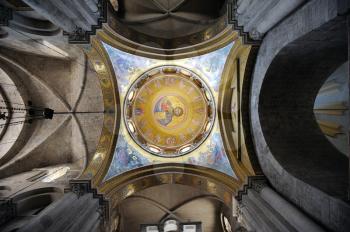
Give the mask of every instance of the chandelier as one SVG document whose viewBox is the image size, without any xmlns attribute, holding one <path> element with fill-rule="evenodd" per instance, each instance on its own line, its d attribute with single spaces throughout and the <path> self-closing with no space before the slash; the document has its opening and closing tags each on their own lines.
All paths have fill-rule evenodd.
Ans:
<svg viewBox="0 0 350 232">
<path fill-rule="evenodd" d="M 13 103 L 5 100 L 0 100 L 1 105 L 0 106 L 0 128 L 27 123 L 31 124 L 33 121 L 47 119 L 53 119 L 54 110 L 48 108 L 36 106 L 30 101 L 26 104 Z"/>
</svg>

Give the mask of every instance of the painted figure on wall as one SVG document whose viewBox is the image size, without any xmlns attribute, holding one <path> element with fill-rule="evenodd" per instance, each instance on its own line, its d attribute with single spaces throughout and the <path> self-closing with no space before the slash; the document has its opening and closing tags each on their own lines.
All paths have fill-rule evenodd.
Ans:
<svg viewBox="0 0 350 232">
<path fill-rule="evenodd" d="M 172 97 L 173 96 L 167 96 L 159 99 L 156 103 L 154 109 L 154 115 L 157 121 L 163 126 L 172 126 L 170 125 L 173 121 L 173 124 L 178 124 L 174 121 L 176 121 L 182 117 L 184 113 L 183 107 L 179 106 L 183 104 L 179 103 L 177 99 Z"/>
</svg>

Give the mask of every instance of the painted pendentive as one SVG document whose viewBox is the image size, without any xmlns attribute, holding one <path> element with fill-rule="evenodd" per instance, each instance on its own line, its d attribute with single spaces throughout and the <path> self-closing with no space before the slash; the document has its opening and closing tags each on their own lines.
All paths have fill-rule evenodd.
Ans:
<svg viewBox="0 0 350 232">
<path fill-rule="evenodd" d="M 129 134 L 123 120 L 121 120 L 121 123 L 116 146 L 112 162 L 106 175 L 105 180 L 111 179 L 111 178 L 133 169 L 149 165 L 163 163 L 176 163 L 191 164 L 211 168 L 224 173 L 232 177 L 236 177 L 225 152 L 217 120 L 216 120 L 211 133 L 203 144 L 191 153 L 182 156 L 171 158 L 160 157 L 150 154 L 139 147 Z M 175 60 L 171 61 L 152 59 L 129 54 L 103 43 L 104 48 L 105 48 L 113 66 L 117 80 L 120 97 L 120 104 L 123 105 L 126 94 L 133 82 L 140 76 L 147 71 L 153 68 L 166 65 L 174 65 L 183 67 L 189 69 L 197 74 L 205 81 L 211 90 L 216 103 L 218 99 L 218 94 L 221 77 L 227 57 L 234 43 L 232 43 L 223 48 L 207 54 L 190 58 Z"/>
</svg>

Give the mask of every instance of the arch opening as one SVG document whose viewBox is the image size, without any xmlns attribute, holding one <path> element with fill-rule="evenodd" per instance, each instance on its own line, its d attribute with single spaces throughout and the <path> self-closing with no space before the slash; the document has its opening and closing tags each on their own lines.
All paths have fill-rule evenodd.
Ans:
<svg viewBox="0 0 350 232">
<path fill-rule="evenodd" d="M 311 32 L 285 46 L 273 60 L 265 76 L 259 99 L 259 111 L 260 121 L 267 144 L 273 155 L 285 170 L 297 178 L 313 186 L 330 195 L 344 199 L 346 198 L 348 183 L 348 161 L 325 137 L 319 127 L 313 111 L 314 103 L 319 90 L 327 78 L 342 64 L 347 60 L 347 43 L 346 20 L 325 24 L 317 30 Z"/>
</svg>

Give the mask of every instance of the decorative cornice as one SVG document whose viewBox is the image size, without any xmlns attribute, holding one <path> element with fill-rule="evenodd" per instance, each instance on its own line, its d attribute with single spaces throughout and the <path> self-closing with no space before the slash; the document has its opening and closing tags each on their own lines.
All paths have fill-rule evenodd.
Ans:
<svg viewBox="0 0 350 232">
<path fill-rule="evenodd" d="M 245 30 L 243 26 L 239 26 L 237 16 L 237 12 L 238 6 L 237 4 L 238 0 L 229 0 L 227 9 L 228 13 L 228 23 L 233 25 L 233 29 L 239 33 L 239 34 L 242 38 L 244 44 L 255 46 L 260 46 L 261 42 L 261 39 L 262 35 L 255 30 L 254 29 L 251 33 L 243 31 Z"/>
<path fill-rule="evenodd" d="M 93 197 L 94 198 L 99 200 L 99 207 L 98 212 L 100 213 L 102 221 L 108 221 L 109 217 L 109 202 L 105 199 L 103 195 L 98 193 L 96 189 L 91 187 L 91 180 L 70 180 L 69 184 L 69 188 L 64 191 L 68 192 L 72 192 L 75 193 L 78 197 L 78 198 L 86 194 L 92 193 Z"/>
<path fill-rule="evenodd" d="M 244 185 L 243 185 L 242 189 L 238 191 L 236 197 L 235 195 L 235 199 L 239 202 L 243 201 L 242 200 L 243 195 L 245 195 L 247 194 L 249 189 L 252 189 L 257 192 L 260 193 L 260 192 L 267 184 L 267 180 L 265 176 L 261 175 L 257 176 L 248 176 L 247 181 L 248 182 Z"/>
<path fill-rule="evenodd" d="M 16 217 L 17 212 L 16 211 L 16 205 L 17 204 L 13 203 L 12 199 L 1 199 L 0 202 L 0 225 L 2 225 Z"/>
<path fill-rule="evenodd" d="M 107 22 L 107 0 L 99 0 L 97 4 L 99 15 L 99 17 L 97 21 L 99 23 L 96 25 L 92 25 L 90 31 L 86 31 L 79 27 L 76 27 L 75 31 L 70 33 L 68 32 L 63 32 L 64 35 L 68 36 L 68 42 L 71 44 L 89 44 L 90 42 L 90 38 L 92 35 L 96 35 L 96 30 L 102 28 L 102 24 L 106 22 Z"/>
<path fill-rule="evenodd" d="M 0 26 L 9 26 L 9 20 L 13 19 L 12 18 L 12 9 L 8 8 L 4 6 L 0 5 Z"/>
</svg>

